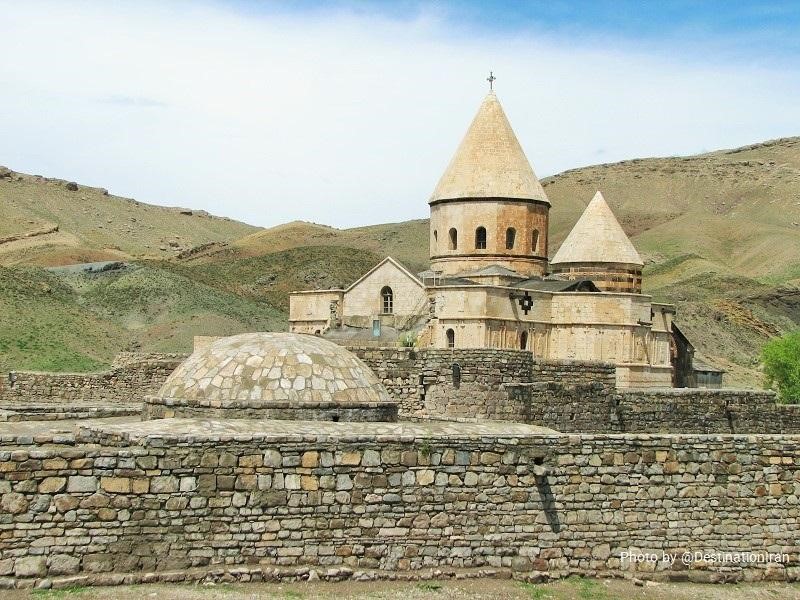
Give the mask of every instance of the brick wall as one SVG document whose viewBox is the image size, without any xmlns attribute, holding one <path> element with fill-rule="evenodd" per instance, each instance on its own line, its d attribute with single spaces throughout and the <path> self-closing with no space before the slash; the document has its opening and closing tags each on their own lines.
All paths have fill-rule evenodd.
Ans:
<svg viewBox="0 0 800 600">
<path fill-rule="evenodd" d="M 800 438 L 783 436 L 643 435 L 385 435 L 380 437 L 327 434 L 316 436 L 175 436 L 133 443 L 101 436 L 88 440 L 102 444 L 27 446 L 20 439 L 0 451 L 0 588 L 15 584 L 13 578 L 38 579 L 88 574 L 88 583 L 122 582 L 113 572 L 172 571 L 215 565 L 306 565 L 355 569 L 413 570 L 425 567 L 493 567 L 529 571 L 599 574 L 641 570 L 639 577 L 701 580 L 800 579 L 797 533 L 800 528 Z M 633 548 L 652 553 L 769 551 L 788 554 L 789 564 L 699 564 L 689 571 L 681 564 L 631 564 L 620 559 L 623 552 Z"/>
</svg>

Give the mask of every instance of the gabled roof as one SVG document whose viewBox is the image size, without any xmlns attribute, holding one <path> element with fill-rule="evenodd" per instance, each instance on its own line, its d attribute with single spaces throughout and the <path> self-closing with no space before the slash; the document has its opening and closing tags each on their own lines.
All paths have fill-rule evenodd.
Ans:
<svg viewBox="0 0 800 600">
<path fill-rule="evenodd" d="M 551 265 L 566 263 L 619 263 L 643 266 L 643 261 L 624 231 L 600 192 L 598 191 L 593 198 L 551 261 Z"/>
<path fill-rule="evenodd" d="M 430 202 L 447 199 L 468 198 L 507 198 L 540 200 L 549 204 L 547 197 L 523 151 L 495 94 L 491 91 L 482 103 L 466 134 L 431 197 Z"/>
<path fill-rule="evenodd" d="M 366 273 L 347 288 L 346 288 L 345 293 L 347 293 L 363 281 L 387 262 L 391 264 L 420 287 L 424 287 L 420 280 L 400 263 L 391 257 L 386 257 Z"/>
</svg>

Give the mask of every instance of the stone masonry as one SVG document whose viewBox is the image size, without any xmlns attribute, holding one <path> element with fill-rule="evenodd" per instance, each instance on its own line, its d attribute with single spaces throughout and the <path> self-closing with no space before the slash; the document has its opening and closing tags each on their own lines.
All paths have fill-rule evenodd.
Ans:
<svg viewBox="0 0 800 600">
<path fill-rule="evenodd" d="M 492 349 L 455 350 L 429 350 L 353 347 L 352 351 L 371 367 L 392 396 L 400 403 L 400 418 L 491 419 L 533 423 L 563 432 L 800 433 L 800 406 L 777 404 L 774 392 L 753 390 L 659 389 L 620 389 L 616 387 L 615 366 L 605 363 L 577 361 L 545 361 L 534 359 L 530 352 Z M 454 381 L 454 364 L 459 366 L 459 382 Z"/>
<path fill-rule="evenodd" d="M 0 454 L 0 578 L 0 584 L 84 574 L 89 582 L 115 581 L 112 574 L 139 571 L 179 571 L 200 567 L 250 565 L 310 565 L 326 568 L 412 570 L 427 567 L 489 567 L 527 572 L 601 574 L 625 572 L 648 578 L 703 581 L 774 579 L 800 580 L 797 532 L 800 526 L 800 438 L 789 436 L 651 435 L 561 435 L 518 424 L 420 423 L 416 424 L 207 421 L 163 420 L 84 429 L 82 446 L 55 442 L 37 447 L 25 439 L 6 439 Z M 780 554 L 780 560 L 748 564 L 633 564 L 620 559 L 631 548 L 649 552 L 767 552 Z"/>
<path fill-rule="evenodd" d="M 182 354 L 144 354 L 122 353 L 108 371 L 89 373 L 71 373 L 13 372 L 0 379 L 0 400 L 3 404 L 19 402 L 90 401 L 141 402 L 144 394 L 157 392 L 167 378 L 187 356 Z"/>
</svg>

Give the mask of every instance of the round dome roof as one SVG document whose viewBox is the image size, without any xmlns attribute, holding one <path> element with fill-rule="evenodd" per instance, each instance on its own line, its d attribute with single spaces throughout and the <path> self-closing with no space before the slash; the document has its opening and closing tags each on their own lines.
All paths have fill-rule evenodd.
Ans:
<svg viewBox="0 0 800 600">
<path fill-rule="evenodd" d="M 157 395 L 161 399 L 176 399 L 189 406 L 195 404 L 220 407 L 228 405 L 250 406 L 278 402 L 288 406 L 308 403 L 323 404 L 394 403 L 384 387 L 369 368 L 356 356 L 341 346 L 315 336 L 285 333 L 248 333 L 216 340 L 208 346 L 195 352 L 170 375 Z"/>
</svg>

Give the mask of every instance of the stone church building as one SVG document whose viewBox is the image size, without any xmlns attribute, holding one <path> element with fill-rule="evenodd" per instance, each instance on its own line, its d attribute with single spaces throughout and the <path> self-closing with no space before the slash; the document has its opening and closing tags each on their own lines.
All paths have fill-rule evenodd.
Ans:
<svg viewBox="0 0 800 600">
<path fill-rule="evenodd" d="M 404 341 L 428 348 L 513 348 L 531 351 L 536 358 L 601 361 L 616 364 L 619 387 L 666 387 L 684 384 L 673 365 L 687 363 L 673 339 L 674 306 L 654 302 L 642 292 L 642 260 L 599 191 L 592 200 L 551 261 L 549 257 L 548 217 L 551 204 L 524 153 L 496 95 L 491 91 L 482 103 L 465 136 L 430 198 L 430 270 L 415 275 L 389 256 L 346 289 L 300 291 L 290 294 L 290 331 L 320 335 L 343 343 L 392 345 Z"/>
</svg>

